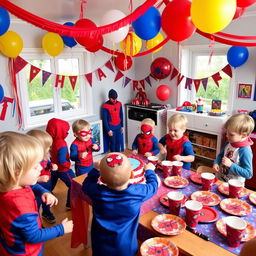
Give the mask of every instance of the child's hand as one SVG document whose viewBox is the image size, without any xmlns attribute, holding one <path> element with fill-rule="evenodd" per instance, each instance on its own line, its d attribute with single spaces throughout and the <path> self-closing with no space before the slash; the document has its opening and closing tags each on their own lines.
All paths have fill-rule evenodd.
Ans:
<svg viewBox="0 0 256 256">
<path fill-rule="evenodd" d="M 97 144 L 93 144 L 92 147 L 93 150 L 98 150 L 99 146 Z"/>
<path fill-rule="evenodd" d="M 45 204 L 50 206 L 51 208 L 53 205 L 57 205 L 58 204 L 58 200 L 53 194 L 46 192 L 48 193 L 44 193 L 41 197 L 43 203 L 44 202 Z"/>
<path fill-rule="evenodd" d="M 113 131 L 111 129 L 108 133 L 109 136 L 113 136 Z"/>
<path fill-rule="evenodd" d="M 183 159 L 181 155 L 174 155 L 173 158 L 175 161 L 182 161 Z"/>
<path fill-rule="evenodd" d="M 229 158 L 225 157 L 223 157 L 222 160 L 222 164 L 226 167 L 230 168 L 232 164 L 232 162 Z"/>
<path fill-rule="evenodd" d="M 155 165 L 151 163 L 149 163 L 145 165 L 144 169 L 146 170 L 150 169 L 151 170 L 155 170 Z"/>
<path fill-rule="evenodd" d="M 132 154 L 135 155 L 139 154 L 138 153 L 138 151 L 136 150 L 132 150 Z"/>
<path fill-rule="evenodd" d="M 88 152 L 84 152 L 80 154 L 80 158 L 84 158 L 82 159 L 86 158 L 87 154 L 88 156 Z"/>
<path fill-rule="evenodd" d="M 166 154 L 167 152 L 166 148 L 164 147 L 163 146 L 160 150 L 161 155 L 162 154 Z"/>
<path fill-rule="evenodd" d="M 94 161 L 94 168 L 98 170 L 100 169 L 100 161 L 96 161 L 95 163 Z"/>
<path fill-rule="evenodd" d="M 51 170 L 55 171 L 58 170 L 58 165 L 53 163 L 51 165 Z"/>
<path fill-rule="evenodd" d="M 68 218 L 66 218 L 60 223 L 62 223 L 64 230 L 64 234 L 71 233 L 73 230 L 73 222 L 72 220 L 68 220 Z"/>
<path fill-rule="evenodd" d="M 147 157 L 152 156 L 152 153 L 150 152 L 146 152 L 144 155 Z"/>
<path fill-rule="evenodd" d="M 214 172 L 218 173 L 220 170 L 220 168 L 218 164 L 214 164 L 212 168 L 213 168 Z"/>
</svg>

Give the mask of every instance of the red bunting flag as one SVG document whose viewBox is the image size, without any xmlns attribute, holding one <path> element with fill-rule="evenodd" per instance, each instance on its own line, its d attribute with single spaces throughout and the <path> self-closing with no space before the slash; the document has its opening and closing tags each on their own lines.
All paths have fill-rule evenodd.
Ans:
<svg viewBox="0 0 256 256">
<path fill-rule="evenodd" d="M 177 77 L 177 86 L 180 84 L 184 77 L 184 74 L 183 76 L 180 72 Z"/>
<path fill-rule="evenodd" d="M 97 72 L 99 80 L 101 81 L 103 76 L 104 77 L 106 78 L 106 76 L 104 72 L 99 68 L 98 68 Z"/>
<path fill-rule="evenodd" d="M 138 84 L 139 82 L 135 80 L 133 82 L 133 90 L 137 89 L 138 91 Z"/>
<path fill-rule="evenodd" d="M 174 67 L 172 73 L 170 77 L 170 81 L 175 77 L 177 76 L 179 72 L 177 72 L 179 71 L 175 68 Z"/>
<path fill-rule="evenodd" d="M 212 78 L 218 87 L 219 87 L 219 81 L 222 80 L 222 77 L 221 77 L 219 72 L 215 73 L 213 76 L 212 74 Z"/>
<path fill-rule="evenodd" d="M 14 63 L 14 73 L 16 74 L 24 68 L 28 63 L 28 62 L 19 56 L 15 58 Z"/>
<path fill-rule="evenodd" d="M 0 116 L 0 120 L 5 120 L 5 118 L 8 106 L 8 103 L 13 103 L 14 99 L 13 98 L 5 97 L 4 97 L 1 103 L 3 104 L 2 110 Z"/>
<path fill-rule="evenodd" d="M 65 76 L 60 75 L 56 75 L 55 85 L 56 89 L 57 87 L 62 88 L 63 88 L 65 79 Z"/>
<path fill-rule="evenodd" d="M 194 83 L 195 87 L 197 93 L 199 88 L 200 87 L 201 79 L 194 79 L 194 81 L 193 79 Z"/>
<path fill-rule="evenodd" d="M 85 77 L 91 87 L 92 87 L 92 73 L 87 73 L 89 74 L 85 74 Z"/>
<path fill-rule="evenodd" d="M 29 80 L 30 84 L 32 81 L 37 75 L 37 74 L 42 70 L 38 68 L 32 65 L 31 64 L 30 71 L 30 76 Z"/>
<path fill-rule="evenodd" d="M 114 72 L 114 69 L 111 61 L 110 60 L 106 62 L 105 66 L 113 72 Z"/>
<path fill-rule="evenodd" d="M 145 81 L 143 80 L 141 80 L 139 81 L 143 89 L 145 90 Z"/>
<path fill-rule="evenodd" d="M 190 78 L 186 78 L 185 87 L 185 89 L 187 89 L 191 90 L 192 79 Z"/>
<path fill-rule="evenodd" d="M 114 82 L 118 81 L 118 80 L 124 76 L 124 74 L 118 70 L 118 74 L 117 72 Z"/>
<path fill-rule="evenodd" d="M 76 76 L 69 76 L 70 83 L 73 90 L 74 92 L 76 84 L 77 80 L 78 77 Z"/>
<path fill-rule="evenodd" d="M 228 75 L 228 76 L 232 78 L 232 70 L 230 65 L 228 64 L 221 70 Z"/>
</svg>

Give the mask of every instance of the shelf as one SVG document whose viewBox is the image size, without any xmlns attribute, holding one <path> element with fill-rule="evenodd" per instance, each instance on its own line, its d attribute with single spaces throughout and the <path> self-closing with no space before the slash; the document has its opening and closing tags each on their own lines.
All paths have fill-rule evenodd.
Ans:
<svg viewBox="0 0 256 256">
<path fill-rule="evenodd" d="M 196 146 L 205 148 L 210 149 L 216 151 L 216 148 L 214 148 L 206 146 L 200 144 L 192 143 L 192 144 Z"/>
<path fill-rule="evenodd" d="M 215 159 L 204 156 L 195 154 L 196 157 L 202 158 L 213 161 L 216 159 L 214 158 Z"/>
</svg>

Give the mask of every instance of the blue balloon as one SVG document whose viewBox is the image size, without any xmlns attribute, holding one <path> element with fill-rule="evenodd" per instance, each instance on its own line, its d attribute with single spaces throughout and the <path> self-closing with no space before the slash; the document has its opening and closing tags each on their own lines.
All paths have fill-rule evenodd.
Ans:
<svg viewBox="0 0 256 256">
<path fill-rule="evenodd" d="M 0 7 L 0 36 L 6 33 L 6 32 L 9 28 L 10 24 L 10 16 L 7 10 L 2 7 Z"/>
<path fill-rule="evenodd" d="M 132 23 L 132 26 L 136 35 L 142 39 L 145 40 L 149 40 L 153 38 L 159 33 L 161 26 L 161 17 L 160 13 L 157 8 L 153 7 L 150 7 L 147 11 Z"/>
<path fill-rule="evenodd" d="M 4 97 L 4 90 L 1 84 L 0 87 L 0 103 L 1 103 Z"/>
<path fill-rule="evenodd" d="M 75 46 L 76 44 L 77 46 L 77 43 L 73 37 L 67 36 L 61 36 L 65 45 L 71 48 Z M 70 22 L 66 22 L 65 24 L 64 22 L 64 25 L 68 26 L 72 26 L 70 27 L 74 26 L 74 23 Z"/>
<path fill-rule="evenodd" d="M 236 46 L 232 46 L 228 51 L 227 56 L 228 63 L 233 67 L 238 67 L 244 64 L 247 60 L 249 56 L 249 52 L 247 48 L 245 47 Z"/>
</svg>

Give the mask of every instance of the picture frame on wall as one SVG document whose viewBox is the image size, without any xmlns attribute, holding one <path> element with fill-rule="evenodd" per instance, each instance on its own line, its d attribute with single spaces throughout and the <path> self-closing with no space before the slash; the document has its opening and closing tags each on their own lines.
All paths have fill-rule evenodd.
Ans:
<svg viewBox="0 0 256 256">
<path fill-rule="evenodd" d="M 90 122 L 92 131 L 92 138 L 94 138 L 96 144 L 100 146 L 100 150 L 96 152 L 93 152 L 93 156 L 98 155 L 103 153 L 103 133 L 102 120 L 97 120 L 99 121 Z"/>
<path fill-rule="evenodd" d="M 250 99 L 251 98 L 252 90 L 252 84 L 248 84 L 240 83 L 238 85 L 238 98 Z"/>
</svg>

